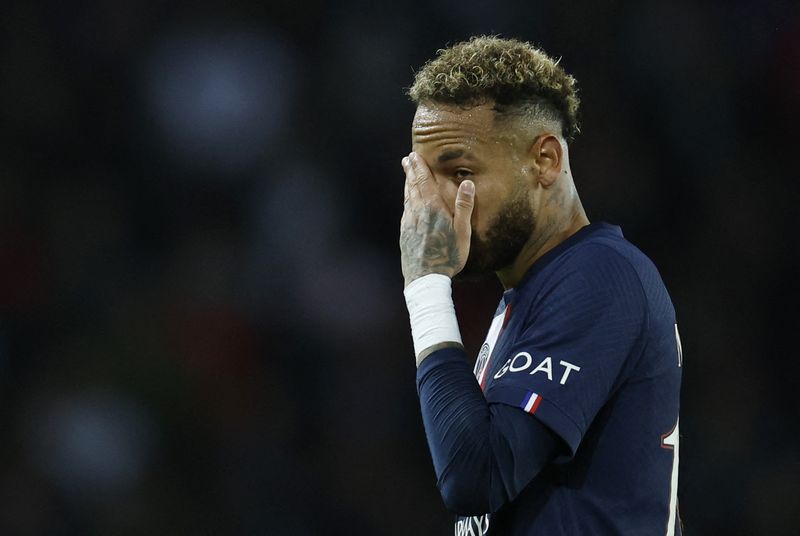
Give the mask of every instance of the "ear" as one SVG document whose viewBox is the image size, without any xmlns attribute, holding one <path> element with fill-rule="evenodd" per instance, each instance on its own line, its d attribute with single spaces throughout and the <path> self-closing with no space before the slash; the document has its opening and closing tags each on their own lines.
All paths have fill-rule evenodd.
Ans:
<svg viewBox="0 0 800 536">
<path fill-rule="evenodd" d="M 531 157 L 537 172 L 538 180 L 544 188 L 548 188 L 555 183 L 562 171 L 563 163 L 563 148 L 560 141 L 555 135 L 549 134 L 545 134 L 536 139 L 531 148 Z"/>
</svg>

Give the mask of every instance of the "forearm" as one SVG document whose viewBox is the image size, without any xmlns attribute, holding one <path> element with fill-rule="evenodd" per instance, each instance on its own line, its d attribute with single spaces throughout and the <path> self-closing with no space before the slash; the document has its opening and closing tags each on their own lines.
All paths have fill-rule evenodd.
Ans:
<svg viewBox="0 0 800 536">
<path fill-rule="evenodd" d="M 462 349 L 450 347 L 433 352 L 420 366 L 416 375 L 424 425 L 437 477 L 437 484 L 448 509 L 462 515 L 476 515 L 495 511 L 518 494 L 554 455 L 557 442 L 550 432 L 533 417 L 511 407 L 502 405 L 488 405 L 470 369 Z"/>
</svg>

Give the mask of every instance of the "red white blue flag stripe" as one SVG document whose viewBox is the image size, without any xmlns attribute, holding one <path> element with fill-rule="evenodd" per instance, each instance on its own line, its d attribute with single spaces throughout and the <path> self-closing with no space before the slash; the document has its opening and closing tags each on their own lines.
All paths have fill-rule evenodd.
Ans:
<svg viewBox="0 0 800 536">
<path fill-rule="evenodd" d="M 541 396 L 533 392 L 529 391 L 524 398 L 520 406 L 525 411 L 531 414 L 535 413 L 541 401 Z"/>
</svg>

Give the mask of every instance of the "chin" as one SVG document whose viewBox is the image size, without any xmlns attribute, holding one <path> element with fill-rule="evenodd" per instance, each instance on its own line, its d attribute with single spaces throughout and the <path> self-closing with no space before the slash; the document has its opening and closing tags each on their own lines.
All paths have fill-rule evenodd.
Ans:
<svg viewBox="0 0 800 536">
<path fill-rule="evenodd" d="M 512 265 L 516 260 L 524 245 L 524 240 L 497 239 L 491 242 L 485 241 L 473 234 L 470 254 L 463 270 L 455 278 L 459 280 L 478 280 L 486 277 Z"/>
</svg>

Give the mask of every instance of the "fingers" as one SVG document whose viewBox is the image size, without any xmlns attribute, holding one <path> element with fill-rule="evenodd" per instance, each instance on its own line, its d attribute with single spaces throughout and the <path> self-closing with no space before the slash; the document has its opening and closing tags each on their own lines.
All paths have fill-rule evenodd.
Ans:
<svg viewBox="0 0 800 536">
<path fill-rule="evenodd" d="M 471 219 L 475 201 L 475 186 L 473 182 L 469 180 L 465 180 L 459 185 L 454 208 L 453 226 L 456 233 L 456 238 L 458 246 L 461 251 L 468 251 L 471 235 Z"/>
<path fill-rule="evenodd" d="M 404 187 L 405 201 L 406 206 L 411 200 L 416 200 L 420 198 L 419 192 L 415 185 L 416 177 L 412 166 L 411 165 L 409 157 L 404 157 L 401 162 L 405 175 L 405 183 Z"/>
<path fill-rule="evenodd" d="M 412 152 L 409 157 L 411 165 L 416 176 L 416 180 L 412 182 L 412 186 L 416 186 L 424 199 L 429 200 L 440 197 L 439 193 L 432 174 L 427 164 L 422 157 L 416 153 Z"/>
<path fill-rule="evenodd" d="M 429 203 L 442 203 L 440 195 L 432 173 L 422 157 L 413 152 L 402 160 L 402 165 L 405 172 L 406 178 L 407 199 L 414 200 L 420 198 Z"/>
<path fill-rule="evenodd" d="M 410 198 L 410 195 L 408 181 L 407 179 L 404 184 L 404 205 L 405 205 L 409 202 Z M 406 162 L 407 158 L 403 158 L 402 163 L 403 168 L 405 169 Z"/>
</svg>

